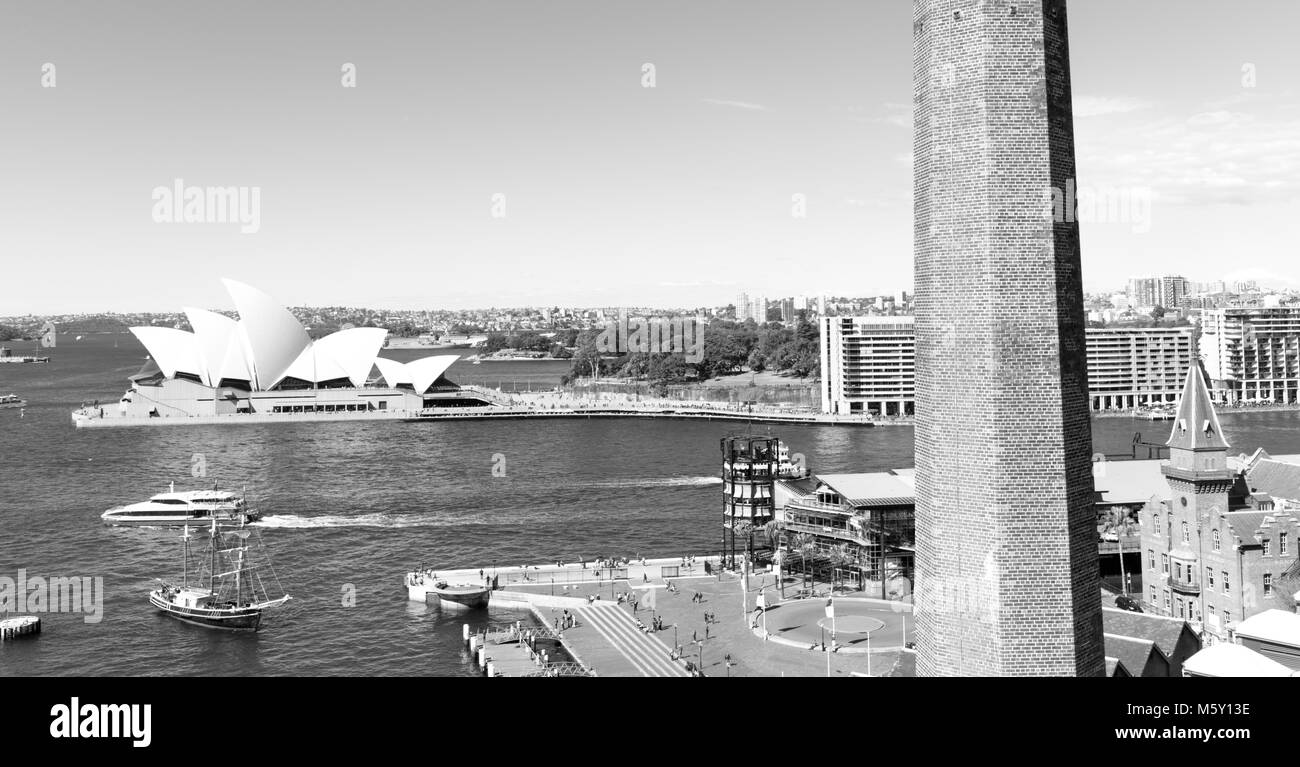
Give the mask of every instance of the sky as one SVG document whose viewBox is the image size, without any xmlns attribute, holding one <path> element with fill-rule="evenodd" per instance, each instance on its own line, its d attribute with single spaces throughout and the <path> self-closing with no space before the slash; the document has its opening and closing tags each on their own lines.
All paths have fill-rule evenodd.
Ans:
<svg viewBox="0 0 1300 767">
<path fill-rule="evenodd" d="M 0 314 L 174 310 L 183 305 L 231 308 L 218 278 L 231 277 L 256 285 L 285 304 L 427 309 L 533 305 L 725 306 L 739 294 L 877 295 L 911 289 L 911 3 L 904 0 L 661 0 L 648 4 L 618 0 L 359 2 L 27 2 L 0 0 Z M 1079 185 L 1087 194 L 1111 195 L 1125 206 L 1082 222 L 1085 288 L 1121 288 L 1130 276 L 1179 273 L 1193 280 L 1256 279 L 1279 287 L 1300 286 L 1291 232 L 1300 212 L 1300 57 L 1300 4 L 1289 0 L 1077 0 L 1069 6 Z M 236 186 L 259 196 L 256 232 L 236 222 L 167 222 L 155 190 Z"/>
</svg>

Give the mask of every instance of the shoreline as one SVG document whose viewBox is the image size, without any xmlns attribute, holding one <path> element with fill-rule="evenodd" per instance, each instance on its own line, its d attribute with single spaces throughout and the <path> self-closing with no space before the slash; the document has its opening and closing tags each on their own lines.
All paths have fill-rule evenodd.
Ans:
<svg viewBox="0 0 1300 767">
<path fill-rule="evenodd" d="M 71 416 L 76 428 L 104 428 L 150 426 L 217 425 L 360 421 L 397 421 L 412 423 L 457 420 L 485 420 L 625 418 L 646 418 L 733 421 L 792 425 L 877 426 L 875 421 L 822 414 L 785 414 L 751 413 L 705 408 L 620 408 L 616 407 L 547 409 L 496 407 L 491 409 L 459 408 L 433 412 L 392 410 L 368 412 L 302 413 L 256 413 L 192 416 L 165 416 L 150 418 L 129 418 L 112 415 L 93 417 L 76 410 Z"/>
</svg>

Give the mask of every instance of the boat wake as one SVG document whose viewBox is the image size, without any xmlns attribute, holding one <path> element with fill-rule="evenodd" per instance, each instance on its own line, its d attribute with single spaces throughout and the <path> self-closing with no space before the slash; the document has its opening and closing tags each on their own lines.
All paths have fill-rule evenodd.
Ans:
<svg viewBox="0 0 1300 767">
<path fill-rule="evenodd" d="M 586 487 L 611 488 L 664 487 L 687 486 L 704 486 L 722 484 L 722 479 L 718 476 L 697 476 L 693 477 L 674 477 L 639 479 L 620 479 L 604 480 L 585 483 Z"/>
<path fill-rule="evenodd" d="M 455 520 L 439 519 L 427 514 L 402 514 L 368 513 L 348 516 L 340 515 L 323 515 L 309 517 L 289 514 L 264 516 L 257 522 L 257 526 L 267 528 L 301 529 L 361 527 L 366 528 L 394 528 L 443 527 L 461 522 Z"/>
</svg>

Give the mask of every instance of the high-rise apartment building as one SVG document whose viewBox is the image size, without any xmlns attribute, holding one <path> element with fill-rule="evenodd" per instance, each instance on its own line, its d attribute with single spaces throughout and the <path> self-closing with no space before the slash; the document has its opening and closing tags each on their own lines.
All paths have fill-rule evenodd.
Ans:
<svg viewBox="0 0 1300 767">
<path fill-rule="evenodd" d="M 1214 400 L 1221 403 L 1298 403 L 1300 394 L 1300 307 L 1278 307 L 1274 308 L 1224 308 L 1209 310 L 1202 314 L 1202 336 L 1200 347 L 1212 383 Z"/>
</svg>

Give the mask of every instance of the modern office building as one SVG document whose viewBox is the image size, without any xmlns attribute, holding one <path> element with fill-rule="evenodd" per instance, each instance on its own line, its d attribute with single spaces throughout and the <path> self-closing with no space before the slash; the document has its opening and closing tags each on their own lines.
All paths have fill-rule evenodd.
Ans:
<svg viewBox="0 0 1300 767">
<path fill-rule="evenodd" d="M 1135 277 L 1129 279 L 1128 292 L 1128 302 L 1130 307 L 1141 308 L 1154 307 L 1160 303 L 1160 279 L 1152 277 Z"/>
<path fill-rule="evenodd" d="M 1223 404 L 1252 403 L 1298 403 L 1300 395 L 1300 306 L 1269 308 L 1223 308 L 1203 312 L 1200 347 L 1211 381 L 1214 401 Z"/>
<path fill-rule="evenodd" d="M 1167 275 L 1160 278 L 1160 289 L 1158 305 L 1167 309 L 1175 309 L 1183 307 L 1184 299 L 1191 293 L 1189 282 L 1182 276 Z"/>
<path fill-rule="evenodd" d="M 820 319 L 821 329 L 822 411 L 828 413 L 872 413 L 884 416 L 913 415 L 915 399 L 915 330 L 913 317 L 859 316 L 855 317 L 824 317 Z"/>
<path fill-rule="evenodd" d="M 913 415 L 915 406 L 916 360 L 915 327 L 913 317 L 858 316 L 821 318 L 822 411 L 826 413 L 870 413 L 882 416 Z M 1183 375 L 1195 355 L 1193 326 L 1147 328 L 1129 327 L 1088 328 L 1086 338 L 1090 403 L 1093 411 L 1124 410 L 1177 401 Z"/>
<path fill-rule="evenodd" d="M 1044 192 L 1066 190 L 1076 177 L 1066 1 L 994 3 L 971 0 L 916 0 L 914 7 L 914 199 L 916 355 L 916 671 L 918 676 L 1103 676 L 1106 670 L 1099 586 L 1079 229 L 1074 212 L 1044 207 Z"/>
</svg>

